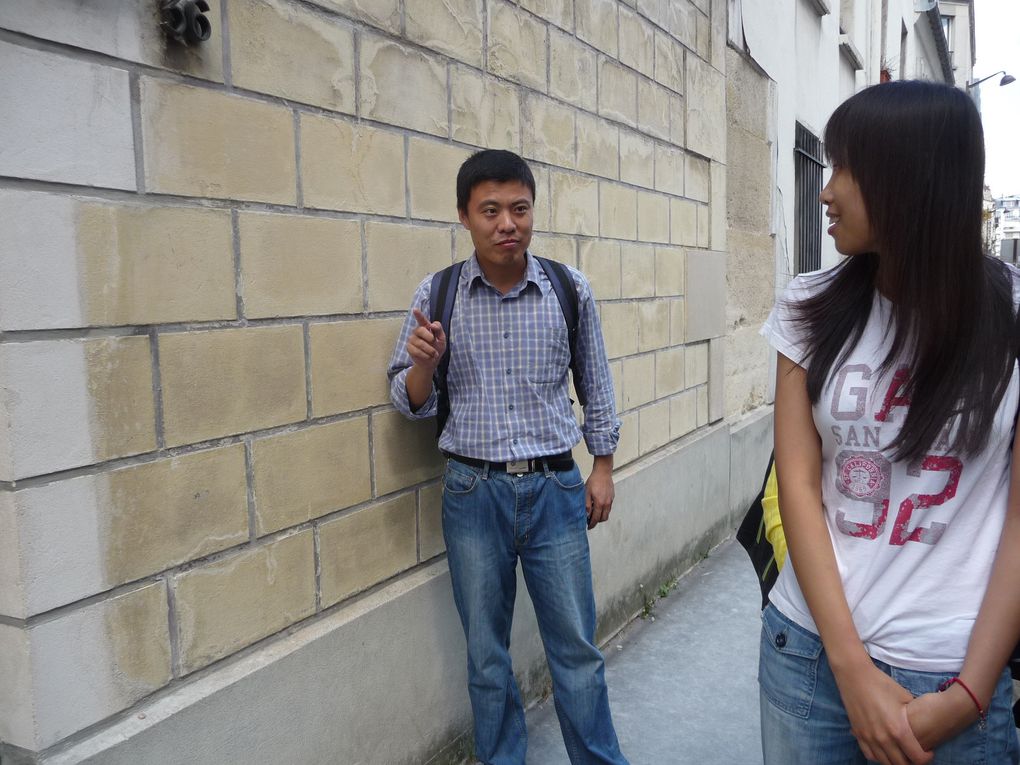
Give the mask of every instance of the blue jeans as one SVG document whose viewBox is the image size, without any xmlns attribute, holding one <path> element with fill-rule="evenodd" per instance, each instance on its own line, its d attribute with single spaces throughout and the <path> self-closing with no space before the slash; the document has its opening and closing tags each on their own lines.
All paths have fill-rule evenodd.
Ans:
<svg viewBox="0 0 1020 765">
<path fill-rule="evenodd" d="M 449 460 L 444 477 L 443 526 L 455 601 L 466 636 L 469 690 L 474 719 L 476 757 L 487 765 L 524 765 L 527 739 L 521 696 L 512 671 L 509 646 L 516 587 L 516 559 L 521 559 L 525 581 L 533 603 L 553 683 L 554 702 L 567 752 L 572 764 L 624 764 L 610 714 L 602 655 L 594 641 L 595 613 L 584 501 L 585 489 L 578 467 L 563 472 L 547 471 L 516 476 Z"/>
<path fill-rule="evenodd" d="M 850 724 L 819 636 L 792 622 L 770 604 L 763 613 L 759 673 L 762 742 L 765 765 L 864 765 L 867 761 L 850 730 Z M 935 750 L 934 765 L 1017 765 L 1019 760 L 1017 735 L 1012 713 L 1012 681 L 1007 669 L 997 685 L 985 726 L 975 723 Z M 926 672 L 901 669 L 873 660 L 878 667 L 915 696 L 936 691 L 941 682 L 957 673 Z"/>
</svg>

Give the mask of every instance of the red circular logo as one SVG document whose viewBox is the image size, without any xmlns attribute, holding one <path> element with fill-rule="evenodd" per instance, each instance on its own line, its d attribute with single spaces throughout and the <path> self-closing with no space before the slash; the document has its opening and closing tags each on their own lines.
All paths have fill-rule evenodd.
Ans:
<svg viewBox="0 0 1020 765">
<path fill-rule="evenodd" d="M 853 457 L 844 463 L 841 470 L 841 479 L 843 484 L 854 496 L 862 498 L 869 497 L 874 494 L 881 484 L 881 470 L 875 462 L 865 457 Z"/>
</svg>

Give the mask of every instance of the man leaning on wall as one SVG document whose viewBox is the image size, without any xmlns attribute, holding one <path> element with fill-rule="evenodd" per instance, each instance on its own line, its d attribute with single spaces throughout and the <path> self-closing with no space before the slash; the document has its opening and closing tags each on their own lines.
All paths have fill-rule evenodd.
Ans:
<svg viewBox="0 0 1020 765">
<path fill-rule="evenodd" d="M 433 276 L 426 277 L 417 288 L 389 365 L 390 396 L 397 409 L 413 420 L 439 415 L 439 448 L 448 459 L 443 481 L 443 530 L 456 605 L 465 632 L 476 757 L 487 765 L 524 765 L 527 740 L 524 711 L 508 651 L 516 586 L 516 565 L 519 557 L 551 671 L 555 705 L 568 755 L 573 765 L 625 764 L 610 715 L 602 654 L 595 644 L 595 611 L 587 531 L 608 520 L 614 499 L 612 466 L 619 433 L 612 382 L 592 290 L 581 272 L 538 261 L 530 252 L 536 182 L 525 160 L 508 151 L 483 150 L 468 158 L 458 172 L 456 193 L 460 221 L 471 234 L 475 250 L 441 298 L 432 294 Z M 582 436 L 595 461 L 586 483 L 570 453 Z M 583 402 L 584 422 L 579 428 L 570 403 L 568 371 L 573 359 L 578 399 Z M 576 290 L 576 336 L 570 333 L 566 289 Z M 452 300 L 449 326 L 442 326 L 436 304 Z"/>
</svg>

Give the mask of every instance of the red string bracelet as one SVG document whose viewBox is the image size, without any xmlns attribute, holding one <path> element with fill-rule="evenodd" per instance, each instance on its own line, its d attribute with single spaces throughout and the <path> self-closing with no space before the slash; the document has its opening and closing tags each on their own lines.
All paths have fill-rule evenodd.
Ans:
<svg viewBox="0 0 1020 765">
<path fill-rule="evenodd" d="M 979 713 L 979 718 L 982 724 L 986 723 L 987 714 L 975 695 L 963 680 L 957 676 L 948 679 L 939 685 L 938 690 L 940 692 L 946 691 L 954 683 L 959 685 L 970 697 Z"/>
</svg>

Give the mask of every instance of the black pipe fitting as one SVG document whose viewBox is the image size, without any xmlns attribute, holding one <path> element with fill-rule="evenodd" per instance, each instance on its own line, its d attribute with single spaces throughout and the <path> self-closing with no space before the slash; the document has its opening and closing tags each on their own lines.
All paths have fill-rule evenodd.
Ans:
<svg viewBox="0 0 1020 765">
<path fill-rule="evenodd" d="M 207 0 L 160 0 L 161 26 L 169 36 L 178 42 L 187 45 L 193 45 L 208 40 L 211 34 L 211 24 L 209 20 L 204 14 L 210 10 Z"/>
</svg>

